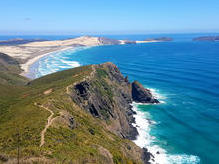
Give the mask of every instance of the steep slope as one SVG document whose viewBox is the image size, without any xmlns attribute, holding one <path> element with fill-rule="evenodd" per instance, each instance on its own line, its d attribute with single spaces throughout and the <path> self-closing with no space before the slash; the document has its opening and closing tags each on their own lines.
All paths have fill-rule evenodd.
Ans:
<svg viewBox="0 0 219 164">
<path fill-rule="evenodd" d="M 17 61 L 13 58 L 3 53 L 0 53 L 0 71 L 11 71 L 11 72 L 13 71 L 15 73 L 20 73 L 21 70 L 20 69 L 18 61 Z"/>
<path fill-rule="evenodd" d="M 3 53 L 0 53 L 0 84 L 6 84 L 4 85 L 11 84 L 17 84 L 21 85 L 25 84 L 28 80 L 28 79 L 19 75 L 18 74 L 22 71 L 19 65 L 18 61 L 11 57 Z"/>
<path fill-rule="evenodd" d="M 124 77 L 119 70 L 114 64 L 110 63 L 105 63 L 105 64 L 93 66 L 94 74 L 88 79 L 78 83 L 69 89 L 69 93 L 74 101 L 83 109 L 85 109 L 91 113 L 95 117 L 97 117 L 110 122 L 108 128 L 114 133 L 121 137 L 131 139 L 135 139 L 137 133 L 136 129 L 131 125 L 134 121 L 132 108 L 130 104 L 133 100 L 138 102 L 147 103 L 158 103 L 158 101 L 152 97 L 151 93 L 143 88 L 138 82 L 130 83 L 127 78 Z"/>
<path fill-rule="evenodd" d="M 132 125 L 134 121 L 130 104 L 133 100 L 132 89 L 132 84 L 128 82 L 128 79 L 123 77 L 116 66 L 111 63 L 107 63 L 99 65 L 94 65 L 86 66 L 55 73 L 35 80 L 30 82 L 25 86 L 15 87 L 15 90 L 8 89 L 7 92 L 0 96 L 0 129 L 4 133 L 0 133 L 0 162 L 16 163 L 18 157 L 20 162 L 33 163 L 33 162 L 46 163 L 147 163 L 151 155 L 146 149 L 141 149 L 128 139 L 134 138 L 138 133 Z M 0 88 L 1 91 L 7 88 Z M 154 98 L 150 96 L 150 101 Z"/>
</svg>

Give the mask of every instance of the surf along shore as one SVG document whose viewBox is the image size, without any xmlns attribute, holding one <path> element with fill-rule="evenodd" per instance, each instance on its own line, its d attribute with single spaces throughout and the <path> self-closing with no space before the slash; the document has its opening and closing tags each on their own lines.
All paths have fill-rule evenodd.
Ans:
<svg viewBox="0 0 219 164">
<path fill-rule="evenodd" d="M 41 58 L 55 52 L 63 51 L 71 49 L 75 49 L 78 47 L 88 47 L 106 45 L 130 44 L 143 43 L 156 42 L 154 41 L 138 41 L 120 40 L 110 39 L 102 37 L 81 36 L 83 37 L 77 37 L 77 38 L 61 40 L 47 41 L 37 41 L 23 44 L 13 45 L 0 45 L 0 52 L 8 55 L 18 60 L 23 71 L 21 74 L 22 76 L 26 76 L 28 75 L 30 66 L 40 59 Z"/>
</svg>

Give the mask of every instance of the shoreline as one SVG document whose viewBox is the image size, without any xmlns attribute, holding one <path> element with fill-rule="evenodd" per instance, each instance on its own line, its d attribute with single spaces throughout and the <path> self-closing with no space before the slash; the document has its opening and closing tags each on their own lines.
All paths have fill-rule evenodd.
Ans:
<svg viewBox="0 0 219 164">
<path fill-rule="evenodd" d="M 22 64 L 20 64 L 21 69 L 23 70 L 20 74 L 20 75 L 28 78 L 30 77 L 27 77 L 27 74 L 30 73 L 30 68 L 31 66 L 42 58 L 53 53 L 60 52 L 72 49 L 73 50 L 74 50 L 81 47 L 85 47 L 89 48 L 99 46 L 97 47 L 101 46 L 105 46 L 106 45 L 102 45 L 86 46 L 82 45 L 82 46 L 67 47 L 54 50 L 50 50 L 50 52 L 48 52 L 41 54 L 29 59 L 26 60 L 28 61 Z M 144 41 L 140 42 L 142 41 L 138 42 L 136 40 L 136 44 L 149 43 L 153 43 L 158 41 Z M 122 43 L 121 45 L 123 45 Z"/>
<path fill-rule="evenodd" d="M 188 163 L 186 162 L 195 163 L 199 163 L 201 159 L 197 156 L 191 154 L 187 154 L 175 153 L 173 154 L 168 152 L 165 147 L 163 147 L 157 144 L 153 144 L 156 140 L 156 136 L 150 134 L 151 129 L 157 124 L 156 120 L 151 119 L 151 114 L 147 111 L 141 111 L 139 107 L 139 105 L 145 105 L 143 106 L 152 105 L 159 105 L 167 103 L 165 101 L 166 97 L 153 88 L 148 88 L 154 97 L 160 101 L 161 102 L 157 104 L 141 103 L 131 102 L 132 110 L 136 113 L 132 115 L 135 118 L 135 122 L 131 124 L 137 129 L 138 135 L 137 135 L 135 140 L 132 140 L 135 144 L 143 149 L 145 148 L 149 153 L 151 158 L 150 158 L 149 162 L 152 164 L 163 163 L 163 164 L 176 163 Z M 145 89 L 148 86 L 144 86 Z"/>
<path fill-rule="evenodd" d="M 150 133 L 152 126 L 157 124 L 157 122 L 156 121 L 151 119 L 150 117 L 150 113 L 148 112 L 143 112 L 137 107 L 140 105 L 158 105 L 156 104 L 149 104 L 139 103 L 131 102 L 132 110 L 136 113 L 132 115 L 134 116 L 135 122 L 131 124 L 137 129 L 138 135 L 137 135 L 135 140 L 132 140 L 135 144 L 143 149 L 146 149 L 150 156 L 150 158 L 149 162 L 152 164 L 163 163 L 163 164 L 176 163 L 188 163 L 188 162 L 193 163 L 197 163 L 201 162 L 199 156 L 196 156 L 191 154 L 187 154 L 175 153 L 177 154 L 168 153 L 166 149 L 157 144 L 153 144 L 153 143 L 156 139 L 156 137 L 150 134 Z"/>
<path fill-rule="evenodd" d="M 26 76 L 29 72 L 30 74 L 30 68 L 31 66 L 42 58 L 53 53 L 60 52 L 71 49 L 75 49 L 78 47 L 64 47 L 66 48 L 62 48 L 58 50 L 52 50 L 49 52 L 39 55 L 29 59 L 30 60 L 26 60 L 28 61 L 22 64 L 20 64 L 21 69 L 23 70 L 20 74 L 21 76 L 28 77 Z"/>
<path fill-rule="evenodd" d="M 32 77 L 35 77 L 33 76 L 29 76 L 30 72 L 31 73 L 35 74 L 30 69 L 32 65 L 33 65 L 42 58 L 46 56 L 50 55 L 54 53 L 63 52 L 69 50 L 76 51 L 82 49 L 86 49 L 98 46 L 105 46 L 103 45 L 87 46 L 82 45 L 82 46 L 67 47 L 56 50 L 50 50 L 50 52 L 47 52 L 43 54 L 39 55 L 29 59 L 28 61 L 23 64 L 20 64 L 22 70 L 23 70 L 20 74 L 20 75 L 30 79 L 36 79 Z M 74 68 L 73 66 L 72 68 Z"/>
<path fill-rule="evenodd" d="M 95 46 L 114 45 L 133 44 L 150 43 L 159 42 L 155 40 L 147 41 L 140 41 L 134 40 L 136 41 L 110 39 L 102 37 L 83 36 L 75 38 L 62 40 L 60 40 L 38 41 L 25 43 L 26 44 L 12 45 L 0 46 L 0 52 L 4 53 L 10 56 L 15 58 L 19 61 L 21 69 L 24 70 L 19 74 L 22 76 L 27 77 L 27 75 L 29 71 L 30 66 L 40 59 L 41 58 L 45 56 L 55 52 L 64 51 L 70 49 L 74 49 L 78 47 L 91 47 Z"/>
</svg>

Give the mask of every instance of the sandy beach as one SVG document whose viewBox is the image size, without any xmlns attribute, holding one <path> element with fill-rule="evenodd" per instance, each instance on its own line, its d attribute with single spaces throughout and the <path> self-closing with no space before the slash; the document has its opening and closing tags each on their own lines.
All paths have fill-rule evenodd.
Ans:
<svg viewBox="0 0 219 164">
<path fill-rule="evenodd" d="M 154 40 L 150 41 L 136 41 L 136 44 L 147 43 L 160 42 L 155 40 L 153 41 Z"/>
<path fill-rule="evenodd" d="M 73 49 L 77 47 L 85 46 L 97 46 L 106 45 L 127 44 L 135 44 L 142 43 L 157 42 L 155 41 L 138 41 L 118 40 L 110 39 L 102 37 L 81 36 L 83 37 L 81 37 L 76 38 L 63 40 L 45 41 L 39 41 L 27 43 L 26 44 L 14 45 L 0 46 L 0 52 L 8 55 L 17 59 L 19 62 L 23 71 L 20 75 L 25 76 L 29 71 L 29 67 L 36 62 L 36 61 L 45 56 L 55 52 L 62 51 L 70 49 Z"/>
<path fill-rule="evenodd" d="M 61 48 L 63 49 L 53 51 L 40 55 L 39 55 L 28 60 L 23 64 L 19 64 L 21 65 L 21 69 L 24 71 L 19 75 L 25 76 L 26 76 L 26 75 L 29 71 L 29 67 L 36 62 L 41 58 L 45 56 L 49 55 L 56 52 L 63 51 L 70 49 L 73 49 L 77 47 L 67 47 L 65 48 Z"/>
</svg>

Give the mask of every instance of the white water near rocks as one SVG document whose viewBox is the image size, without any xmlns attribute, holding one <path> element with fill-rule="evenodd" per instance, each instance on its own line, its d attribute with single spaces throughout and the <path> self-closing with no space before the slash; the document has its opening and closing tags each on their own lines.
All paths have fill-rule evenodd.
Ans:
<svg viewBox="0 0 219 164">
<path fill-rule="evenodd" d="M 151 105 L 149 104 L 145 104 L 132 102 L 134 103 L 131 104 L 133 108 L 132 108 L 136 113 L 134 116 L 135 119 L 135 123 L 133 123 L 133 126 L 136 127 L 139 134 L 134 142 L 140 147 L 143 148 L 147 148 L 149 152 L 153 154 L 154 158 L 151 158 L 150 162 L 154 164 L 195 164 L 200 163 L 200 161 L 199 157 L 193 155 L 181 154 L 168 154 L 168 152 L 164 149 L 157 145 L 153 144 L 156 139 L 157 138 L 149 134 L 152 126 L 157 124 L 155 121 L 151 120 L 150 113 L 148 112 L 142 112 L 138 107 L 138 105 Z M 161 95 L 154 89 L 150 89 L 150 90 L 154 97 L 158 99 L 161 103 L 165 103 L 165 101 L 166 97 Z"/>
</svg>

